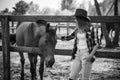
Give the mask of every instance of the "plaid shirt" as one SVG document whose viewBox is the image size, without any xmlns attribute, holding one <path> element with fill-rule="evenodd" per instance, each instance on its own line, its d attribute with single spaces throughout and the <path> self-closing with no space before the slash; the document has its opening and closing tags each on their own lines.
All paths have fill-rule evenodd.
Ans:
<svg viewBox="0 0 120 80">
<path fill-rule="evenodd" d="M 90 28 L 86 33 L 86 37 L 87 45 L 89 52 L 90 54 L 96 44 L 95 37 L 94 29 L 95 28 L 91 27 Z M 67 36 L 63 36 L 62 39 L 66 40 L 70 40 L 75 38 L 74 46 L 73 51 L 74 54 L 76 54 L 77 48 L 77 36 L 76 35 L 78 31 L 78 29 L 76 29 L 71 35 Z M 74 49 L 75 49 L 75 50 L 74 51 Z"/>
<path fill-rule="evenodd" d="M 94 28 L 92 26 L 90 30 L 89 28 L 89 31 L 86 32 L 87 44 L 89 51 L 90 54 L 96 44 L 95 37 Z"/>
</svg>

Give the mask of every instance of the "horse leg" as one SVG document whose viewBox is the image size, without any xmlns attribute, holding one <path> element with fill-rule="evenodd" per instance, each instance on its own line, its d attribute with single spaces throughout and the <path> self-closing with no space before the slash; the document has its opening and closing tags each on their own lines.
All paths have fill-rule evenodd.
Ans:
<svg viewBox="0 0 120 80">
<path fill-rule="evenodd" d="M 24 69 L 25 59 L 23 53 L 24 52 L 19 52 L 21 64 L 21 80 L 24 80 Z"/>
<path fill-rule="evenodd" d="M 43 80 L 43 76 L 44 68 L 44 57 L 41 57 L 40 64 L 39 72 L 40 78 L 40 80 Z"/>
<path fill-rule="evenodd" d="M 28 56 L 30 63 L 30 68 L 31 76 L 31 80 L 35 80 L 35 74 L 36 74 L 34 61 L 34 55 L 30 54 L 28 54 Z"/>
<path fill-rule="evenodd" d="M 37 65 L 36 67 L 37 61 L 37 56 L 36 54 L 34 58 L 35 70 L 35 78 L 37 76 L 36 69 Z"/>
</svg>

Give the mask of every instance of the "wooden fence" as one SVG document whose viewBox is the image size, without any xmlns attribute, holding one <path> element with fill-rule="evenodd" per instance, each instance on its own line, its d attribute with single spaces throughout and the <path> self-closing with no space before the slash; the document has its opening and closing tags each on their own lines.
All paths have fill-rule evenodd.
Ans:
<svg viewBox="0 0 120 80">
<path fill-rule="evenodd" d="M 3 78 L 5 80 L 9 80 L 11 79 L 10 74 L 10 51 L 17 52 L 27 52 L 41 54 L 39 49 L 34 47 L 10 47 L 9 38 L 10 40 L 9 35 L 9 21 L 35 21 L 39 19 L 43 19 L 49 22 L 74 22 L 74 19 L 76 19 L 72 16 L 18 16 L 4 15 L 0 15 L 0 20 L 2 24 L 2 47 L 1 45 L 0 50 L 4 51 L 3 52 L 3 64 L 4 62 L 3 67 L 4 67 L 3 71 L 4 69 Z M 120 16 L 90 16 L 91 22 L 96 23 L 107 23 L 109 22 L 120 23 Z M 98 50 L 96 56 L 99 57 L 115 58 L 120 58 L 120 50 L 114 51 L 114 54 L 113 54 L 112 50 L 110 55 L 110 50 L 104 50 L 105 53 L 103 53 L 103 50 Z M 56 49 L 56 54 L 59 55 L 71 55 L 71 50 L 64 50 Z"/>
</svg>

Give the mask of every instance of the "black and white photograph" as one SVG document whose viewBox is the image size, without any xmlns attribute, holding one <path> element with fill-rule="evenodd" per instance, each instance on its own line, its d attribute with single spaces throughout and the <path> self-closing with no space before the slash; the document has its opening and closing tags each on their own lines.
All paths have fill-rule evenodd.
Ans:
<svg viewBox="0 0 120 80">
<path fill-rule="evenodd" d="M 120 0 L 0 0 L 0 80 L 120 80 Z"/>
</svg>

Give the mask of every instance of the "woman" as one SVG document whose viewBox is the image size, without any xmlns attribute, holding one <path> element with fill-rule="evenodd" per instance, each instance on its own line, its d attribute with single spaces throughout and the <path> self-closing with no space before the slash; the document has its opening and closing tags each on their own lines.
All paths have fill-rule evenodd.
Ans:
<svg viewBox="0 0 120 80">
<path fill-rule="evenodd" d="M 83 69 L 82 72 L 82 80 L 89 80 L 90 73 L 92 66 L 92 64 L 95 60 L 94 55 L 98 47 L 99 46 L 95 43 L 94 34 L 93 28 L 91 27 L 90 20 L 87 16 L 87 11 L 86 11 L 82 9 L 77 9 L 75 13 L 76 23 L 77 28 L 76 29 L 70 36 L 63 36 L 62 35 L 61 40 L 70 40 L 74 38 L 75 38 L 75 42 L 74 47 L 77 47 L 76 51 L 75 58 L 73 61 L 73 63 L 71 68 L 70 79 L 68 80 L 76 80 L 76 77 L 81 70 L 82 69 Z"/>
</svg>

